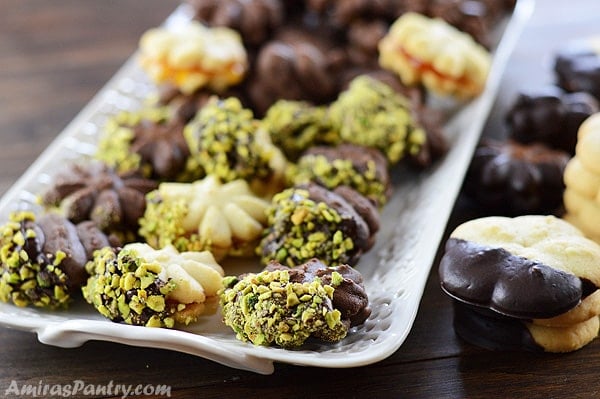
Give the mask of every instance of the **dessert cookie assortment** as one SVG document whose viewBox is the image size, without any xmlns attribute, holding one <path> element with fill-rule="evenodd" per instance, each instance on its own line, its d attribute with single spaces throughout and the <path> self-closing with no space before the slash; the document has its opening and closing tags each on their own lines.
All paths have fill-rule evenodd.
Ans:
<svg viewBox="0 0 600 399">
<path fill-rule="evenodd" d="M 459 225 L 450 235 L 439 268 L 441 286 L 456 302 L 455 329 L 460 336 L 476 344 L 494 349 L 512 349 L 541 350 L 551 352 L 566 352 L 580 349 L 598 336 L 600 307 L 597 296 L 600 285 L 600 246 L 587 238 L 576 228 L 567 222 L 553 216 L 527 215 L 514 218 L 500 217 L 488 217 L 472 220 Z"/>
<path fill-rule="evenodd" d="M 515 4 L 476 0 L 481 9 L 477 39 L 462 31 L 473 31 L 457 1 L 312 1 L 253 0 L 189 1 L 195 19 L 186 23 L 149 29 L 139 40 L 138 62 L 154 90 L 137 109 L 121 109 L 108 116 L 100 128 L 95 154 L 54 173 L 46 191 L 39 194 L 42 215 L 15 211 L 0 232 L 0 300 L 22 306 L 30 305 L 52 309 L 65 308 L 78 295 L 108 320 L 138 326 L 171 328 L 192 323 L 221 309 L 222 320 L 242 341 L 293 349 L 312 339 L 337 343 L 369 317 L 371 310 L 359 266 L 360 257 L 374 246 L 380 226 L 380 212 L 392 194 L 392 172 L 404 166 L 430 167 L 447 149 L 438 112 L 427 103 L 430 92 L 458 99 L 456 106 L 482 92 L 489 67 L 489 54 L 482 44 L 500 17 L 507 14 Z M 233 276 L 219 264 L 245 256 L 263 271 Z M 600 307 L 600 298 L 588 301 L 579 315 L 559 316 L 570 327 Z"/>
</svg>

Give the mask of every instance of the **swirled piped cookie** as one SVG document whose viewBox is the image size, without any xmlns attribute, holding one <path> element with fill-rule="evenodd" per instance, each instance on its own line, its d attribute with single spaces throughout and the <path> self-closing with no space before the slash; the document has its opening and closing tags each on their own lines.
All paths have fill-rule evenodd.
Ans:
<svg viewBox="0 0 600 399">
<path fill-rule="evenodd" d="M 439 274 L 442 289 L 456 301 L 457 315 L 454 322 L 457 333 L 470 342 L 495 349 L 521 349 L 565 352 L 578 349 L 590 342 L 598 335 L 598 318 L 600 307 L 598 295 L 600 284 L 600 246 L 587 238 L 575 227 L 563 220 L 552 216 L 528 215 L 514 218 L 500 217 L 486 217 L 465 222 L 454 230 L 446 244 L 445 253 L 440 263 Z M 485 330 L 491 324 L 497 325 L 498 332 Z"/>
<path fill-rule="evenodd" d="M 130 243 L 120 249 L 106 248 L 96 252 L 86 268 L 90 276 L 82 290 L 84 297 L 99 313 L 115 322 L 152 327 L 164 327 L 171 328 L 177 323 L 188 324 L 196 321 L 199 316 L 215 309 L 216 306 L 206 306 L 212 301 L 214 305 L 224 272 L 210 252 L 178 252 L 172 245 L 157 250 L 144 243 Z"/>
<path fill-rule="evenodd" d="M 148 193 L 146 211 L 140 221 L 140 233 L 150 245 L 158 249 L 171 244 L 180 251 L 210 250 L 216 258 L 220 259 L 227 255 L 247 255 L 252 254 L 266 224 L 266 210 L 269 203 L 252 192 L 245 180 L 236 180 L 223 184 L 213 175 L 192 183 L 182 183 L 166 182 L 159 185 L 158 189 Z"/>
</svg>

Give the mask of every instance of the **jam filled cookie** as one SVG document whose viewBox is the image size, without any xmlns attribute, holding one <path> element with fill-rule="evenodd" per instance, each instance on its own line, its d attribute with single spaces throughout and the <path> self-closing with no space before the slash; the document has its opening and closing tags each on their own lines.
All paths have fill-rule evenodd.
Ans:
<svg viewBox="0 0 600 399">
<path fill-rule="evenodd" d="M 441 19 L 428 17 L 417 13 L 410 12 L 404 14 L 393 23 L 388 33 L 379 43 L 379 63 L 383 68 L 392 70 L 398 73 L 403 83 L 410 86 L 422 84 L 433 93 L 465 99 L 478 95 L 483 91 L 491 64 L 491 56 L 485 48 L 474 41 L 470 35 L 460 31 Z"/>
<path fill-rule="evenodd" d="M 139 63 L 156 84 L 170 83 L 176 86 L 184 93 L 189 94 L 201 88 L 206 87 L 217 92 L 222 91 L 241 82 L 248 68 L 247 55 L 239 34 L 234 30 L 224 27 L 208 28 L 197 22 L 193 21 L 187 24 L 179 25 L 176 29 L 154 28 L 147 31 L 142 35 L 139 45 Z"/>
</svg>

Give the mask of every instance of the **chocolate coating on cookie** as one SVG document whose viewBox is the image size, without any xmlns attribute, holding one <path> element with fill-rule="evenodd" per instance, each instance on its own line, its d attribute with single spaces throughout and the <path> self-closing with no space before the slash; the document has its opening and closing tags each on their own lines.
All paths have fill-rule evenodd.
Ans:
<svg viewBox="0 0 600 399">
<path fill-rule="evenodd" d="M 339 310 L 342 315 L 342 321 L 344 321 L 350 326 L 360 325 L 366 320 L 371 313 L 368 297 L 363 284 L 363 277 L 357 270 L 347 265 L 332 266 L 328 267 L 317 259 L 312 259 L 304 264 L 289 268 L 276 262 L 272 262 L 267 265 L 265 269 L 269 271 L 278 270 L 288 270 L 291 282 L 308 283 L 312 282 L 315 278 L 319 278 L 324 285 L 332 285 L 332 276 L 334 272 L 339 273 L 343 278 L 342 282 L 337 282 L 333 296 L 332 302 L 334 308 Z"/>
<path fill-rule="evenodd" d="M 522 144 L 511 140 L 503 141 L 484 139 L 477 147 L 465 178 L 464 188 L 467 196 L 475 201 L 481 209 L 498 214 L 508 215 L 531 214 L 546 214 L 556 212 L 562 203 L 562 196 L 564 188 L 563 173 L 570 156 L 566 152 L 552 149 L 540 143 Z"/>
<path fill-rule="evenodd" d="M 461 239 L 451 238 L 447 242 L 444 255 L 440 263 L 439 270 L 441 285 L 445 292 L 456 299 L 469 304 L 488 308 L 505 315 L 518 318 L 547 318 L 556 316 L 576 306 L 584 295 L 590 293 L 583 290 L 587 286 L 575 275 L 561 271 L 536 261 L 513 255 L 505 249 L 489 247 Z"/>
<path fill-rule="evenodd" d="M 506 115 L 506 120 L 510 136 L 521 143 L 542 142 L 553 148 L 562 150 L 574 155 L 577 138 L 577 132 L 579 127 L 586 118 L 599 110 L 598 101 L 591 95 L 585 92 L 567 93 L 555 86 L 549 86 L 533 91 L 523 92 L 519 94 Z"/>
<path fill-rule="evenodd" d="M 579 40 L 570 43 L 556 52 L 554 70 L 557 76 L 559 86 L 570 92 L 585 92 L 589 93 L 595 97 L 600 99 L 600 55 L 596 45 L 590 40 Z"/>
<path fill-rule="evenodd" d="M 471 344 L 490 350 L 515 351 L 523 350 L 533 352 L 543 352 L 544 350 L 540 345 L 536 343 L 531 334 L 522 321 L 513 318 L 505 317 L 495 314 L 455 301 L 453 303 L 454 313 L 453 326 L 456 334 Z"/>
</svg>

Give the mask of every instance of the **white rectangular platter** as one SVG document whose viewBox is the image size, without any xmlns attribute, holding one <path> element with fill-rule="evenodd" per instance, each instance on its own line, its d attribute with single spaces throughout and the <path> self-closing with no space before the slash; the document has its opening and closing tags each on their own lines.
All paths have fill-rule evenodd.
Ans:
<svg viewBox="0 0 600 399">
<path fill-rule="evenodd" d="M 141 327 L 114 323 L 100 316 L 92 307 L 80 300 L 67 310 L 50 312 L 32 308 L 22 308 L 0 302 L 0 325 L 36 333 L 40 342 L 61 347 L 77 347 L 90 340 L 101 340 L 137 346 L 167 349 L 195 355 L 232 367 L 267 374 L 273 373 L 275 361 L 306 366 L 345 368 L 372 364 L 388 357 L 400 347 L 411 330 L 431 267 L 449 216 L 482 129 L 494 102 L 507 61 L 533 9 L 533 0 L 519 0 L 512 16 L 503 27 L 501 38 L 493 53 L 493 64 L 485 90 L 479 97 L 462 107 L 443 128 L 449 143 L 449 152 L 431 168 L 421 173 L 408 173 L 397 181 L 392 198 L 382 211 L 382 228 L 378 234 L 376 246 L 362 258 L 357 268 L 363 274 L 373 313 L 363 325 L 353 329 L 345 339 L 336 344 L 309 344 L 297 350 L 289 350 L 273 347 L 260 347 L 238 341 L 232 331 L 222 323 L 218 312 L 185 329 L 175 330 Z M 131 58 L 19 179 L 0 200 L 0 220 L 6 220 L 10 212 L 19 209 L 35 209 L 36 196 L 52 182 L 52 173 L 67 161 L 92 154 L 102 125 L 108 117 L 123 109 L 135 109 L 153 88 L 137 65 L 135 53 Z M 166 26 L 186 23 L 190 15 L 181 6 L 165 22 Z M 243 266 L 230 268 L 226 267 L 226 274 L 238 274 Z"/>
</svg>

